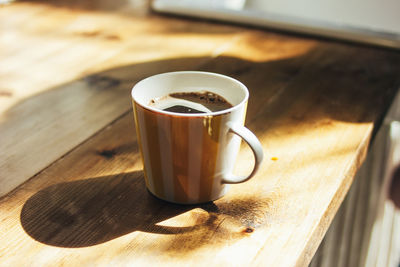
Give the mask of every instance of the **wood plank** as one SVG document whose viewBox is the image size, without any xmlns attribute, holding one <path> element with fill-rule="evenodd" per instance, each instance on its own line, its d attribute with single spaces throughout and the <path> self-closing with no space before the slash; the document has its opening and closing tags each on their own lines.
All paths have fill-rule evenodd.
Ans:
<svg viewBox="0 0 400 267">
<path fill-rule="evenodd" d="M 344 188 L 344 191 L 336 191 L 336 193 L 335 197 L 330 199 L 331 203 L 329 204 L 331 205 L 327 211 L 330 211 L 338 207 L 341 200 L 345 194 L 349 185 L 351 184 L 351 176 L 352 178 L 356 169 L 359 165 L 359 161 L 360 159 L 355 160 L 352 164 L 348 158 L 346 165 L 348 167 L 347 171 L 349 171 L 347 178 L 349 178 L 349 180 L 344 179 L 340 181 L 345 184 L 343 184 L 338 188 Z M 328 95 L 332 92 L 335 91 L 335 95 L 336 93 L 341 94 L 337 91 L 339 91 L 342 89 L 346 88 L 346 86 L 341 87 L 341 82 L 335 79 L 339 78 L 340 79 L 345 78 L 338 75 L 336 77 L 328 75 L 331 79 L 326 80 L 327 76 L 322 74 L 322 72 L 319 76 L 318 74 L 314 72 L 315 77 L 320 77 L 325 80 L 321 81 L 317 81 L 321 83 L 319 83 L 319 89 L 317 90 L 322 90 L 325 92 L 320 92 L 321 95 Z M 350 106 L 353 104 L 350 102 L 344 101 L 343 97 L 342 99 L 339 95 L 337 95 L 328 100 L 329 103 L 336 105 L 336 104 L 343 105 L 341 109 L 339 110 L 346 112 L 348 111 L 348 112 L 354 115 L 355 113 L 349 111 L 348 109 L 349 108 L 354 109 L 352 108 L 358 109 L 354 106 Z M 298 109 L 301 110 L 309 109 L 309 111 L 306 116 L 310 116 L 310 114 L 314 114 L 313 117 L 315 114 L 317 121 L 321 122 L 322 124 L 324 120 L 320 121 L 318 120 L 323 118 L 323 116 L 319 117 L 316 115 L 318 112 L 317 110 L 319 105 L 312 103 L 310 103 L 306 104 L 301 101 L 298 97 L 296 101 L 300 102 L 299 105 L 303 104 L 305 105 L 301 108 Z M 346 114 L 342 114 L 340 115 L 336 113 L 333 117 L 329 116 L 332 120 L 333 118 L 333 124 L 335 124 L 339 121 L 352 121 L 354 122 L 367 121 L 370 119 L 363 118 L 365 119 L 358 118 L 360 119 L 350 120 L 349 119 Z M 341 56 L 345 56 L 341 59 L 340 54 L 334 54 L 336 55 L 330 59 L 334 58 L 334 59 L 339 61 L 339 62 L 345 58 L 347 57 L 352 58 L 351 54 L 356 53 L 356 50 L 351 51 L 349 50 L 347 51 Z M 298 153 L 297 156 L 296 153 L 298 151 L 293 151 L 293 147 L 291 150 L 287 150 L 283 149 L 288 155 L 284 154 L 283 158 L 288 159 L 291 155 L 295 154 L 298 158 L 299 157 Z M 282 125 L 283 130 L 284 129 L 293 123 L 294 122 L 290 121 L 282 120 L 284 121 L 279 121 L 280 123 L 278 124 Z M 297 129 L 298 125 L 296 125 L 296 129 L 291 131 L 290 132 L 295 135 L 296 135 L 297 132 L 299 136 L 300 135 L 305 134 L 303 131 L 298 128 Z M 305 159 L 310 153 L 313 154 L 312 149 L 308 148 L 304 150 L 302 151 Z M 303 239 L 295 240 L 299 242 L 288 242 L 288 244 L 292 244 L 295 246 L 299 244 L 297 243 L 303 241 L 308 238 L 304 236 L 301 238 Z M 281 106 L 277 107 L 277 110 L 284 112 L 287 112 L 287 110 L 278 110 L 283 108 L 281 107 L 287 108 L 287 105 L 281 103 Z M 269 131 L 271 129 L 267 129 L 272 126 L 260 123 L 257 126 L 264 125 L 264 127 L 265 131 Z M 329 216 L 335 214 L 324 213 L 326 214 L 321 214 L 323 219 L 326 218 L 323 216 L 328 216 L 327 220 L 330 221 L 332 217 L 329 218 Z M 285 118 L 290 116 L 291 115 L 293 119 L 299 116 L 303 119 L 303 117 L 297 113 L 297 114 L 290 114 L 289 116 L 285 116 Z M 343 66 L 337 68 L 337 70 L 340 69 L 345 73 L 346 73 L 346 68 L 348 67 Z M 277 253 L 271 252 L 266 249 L 265 254 L 280 255 Z M 295 164 L 288 164 L 288 166 L 291 166 L 289 170 L 293 170 L 294 166 L 298 166 Z M 280 112 L 274 112 L 268 117 L 270 118 L 273 116 L 278 116 L 276 115 Z M 315 154 L 318 154 L 322 158 L 326 157 L 327 154 L 321 155 L 322 150 L 321 152 Z M 302 142 L 302 139 L 297 136 L 296 142 Z M 317 230 L 315 233 L 321 236 L 324 234 Z M 315 140 L 320 139 L 321 139 L 323 135 L 322 133 L 322 136 L 315 136 Z M 318 198 L 314 200 L 317 201 L 321 203 L 323 197 L 323 195 L 321 199 Z M 310 176 L 322 177 L 318 175 L 320 174 L 315 173 Z M 323 222 L 325 221 L 323 220 L 319 222 L 319 223 L 323 225 L 329 222 Z M 374 106 L 372 103 L 366 105 L 370 107 Z M 312 125 L 308 125 L 307 129 L 313 128 L 312 127 Z M 364 80 L 363 84 L 368 84 L 367 80 Z M 315 145 L 315 147 L 319 147 L 315 144 L 319 141 L 313 141 Z M 303 198 L 299 198 L 299 201 L 304 202 Z M 362 95 L 362 94 L 361 90 L 359 93 L 355 93 L 356 96 L 357 94 Z M 358 147 L 358 148 L 362 149 L 362 147 L 367 144 L 365 144 Z M 361 128 L 362 124 L 363 123 L 361 123 L 357 125 Z M 303 262 L 298 264 L 302 265 L 307 264 Z M 290 250 L 288 250 L 286 254 L 290 254 Z M 275 135 L 279 137 L 281 133 L 277 134 Z M 308 87 L 312 86 L 311 84 L 307 84 Z M 337 195 L 339 199 L 334 199 Z M 316 216 L 316 218 L 321 218 L 321 216 Z M 309 255 L 313 255 L 313 251 L 312 253 L 311 251 Z M 300 119 L 301 123 L 305 121 Z M 307 233 L 307 231 L 302 231 L 303 233 Z M 346 56 L 347 52 L 351 53 Z M 288 96 L 285 100 L 290 99 Z M 342 102 L 339 103 L 335 101 L 342 101 Z M 282 158 L 282 156 L 278 156 L 278 158 Z M 333 175 L 333 177 L 337 177 L 339 176 Z M 357 70 L 352 70 L 357 72 L 362 70 L 355 71 Z M 351 75 L 350 72 L 348 72 L 348 75 Z M 356 132 L 349 133 L 350 135 Z M 347 175 L 344 173 L 340 174 L 343 175 Z M 321 149 L 323 147 L 322 143 L 321 145 Z M 308 242 L 308 244 L 312 243 L 314 242 Z M 288 264 L 286 264 L 290 266 L 292 263 Z M 314 69 L 313 68 L 312 72 L 316 70 Z M 345 138 L 344 137 L 343 141 L 347 139 Z M 311 69 L 307 69 L 308 72 Z M 327 91 L 323 90 L 327 88 Z M 335 138 L 339 138 L 337 135 Z M 274 142 L 276 140 L 274 140 L 270 142 Z M 278 147 L 276 151 L 279 151 Z M 282 174 L 280 175 L 284 176 L 286 175 Z M 294 184 L 296 180 L 293 180 Z M 306 198 L 306 195 L 302 197 Z M 316 241 L 314 244 L 318 244 Z M 295 231 L 297 232 L 295 233 L 299 232 L 301 231 Z M 307 254 L 304 256 L 307 257 Z M 334 52 L 332 51 L 332 53 L 336 53 Z M 325 193 L 328 191 L 324 191 Z M 264 265 L 265 261 L 263 261 Z M 355 83 L 354 85 L 351 86 L 355 86 Z M 281 102 L 285 103 L 284 101 Z M 321 131 L 323 132 L 322 128 Z M 343 49 L 342 52 L 344 52 Z M 369 99 L 372 100 L 372 98 Z M 339 115 L 339 117 L 336 116 Z M 320 123 L 319 126 L 321 126 Z M 282 146 L 279 147 L 282 148 Z M 324 151 L 326 151 L 325 148 Z M 329 168 L 328 165 L 327 168 Z M 313 248 L 316 249 L 316 247 Z M 304 251 L 307 252 L 307 250 Z M 347 66 L 349 67 L 350 65 Z M 307 73 L 310 74 L 312 73 Z M 365 88 L 367 87 L 362 87 Z M 348 110 L 346 111 L 343 110 Z M 324 181 L 327 182 L 329 181 Z"/>
<path fill-rule="evenodd" d="M 4 34 L 11 38 L 0 38 L 0 46 L 9 51 L 0 59 L 0 151 L 0 197 L 31 177 L 130 109 L 130 89 L 136 81 L 152 74 L 168 71 L 194 69 L 224 50 L 233 39 L 237 31 L 227 26 L 216 26 L 207 33 L 196 35 L 189 33 L 177 33 L 176 27 L 196 28 L 199 23 L 183 22 L 173 19 L 163 19 L 155 18 L 146 20 L 118 15 L 86 12 L 79 13 L 74 10 L 53 8 L 48 6 L 25 3 L 10 4 L 10 13 L 0 13 L 1 24 L 6 25 Z M 15 20 L 11 14 L 27 9 L 31 11 L 21 20 Z M 192 49 L 181 49 L 189 44 Z"/>
<path fill-rule="evenodd" d="M 350 186 L 355 173 L 365 156 L 374 125 L 382 116 L 400 84 L 400 57 L 398 53 L 370 48 L 283 36 L 254 29 L 219 26 L 198 21 L 153 17 L 133 18 L 119 14 L 61 9 L 56 12 L 78 12 L 85 17 L 71 26 L 84 30 L 103 20 L 105 26 L 113 21 L 126 22 L 126 45 L 97 66 L 86 63 L 93 55 L 75 61 L 76 55 L 86 51 L 93 37 L 99 42 L 97 51 L 107 50 L 108 43 L 98 32 L 87 42 L 80 39 L 71 45 L 71 66 L 77 65 L 79 70 L 71 74 L 60 74 L 63 83 L 50 90 L 45 89 L 7 110 L 1 122 L 7 142 L 1 143 L 10 151 L 7 163 L 22 162 L 8 173 L 23 172 L 16 167 L 35 165 L 37 161 L 43 163 L 37 175 L 0 200 L 0 262 L 6 266 L 25 265 L 47 266 L 60 265 L 142 265 L 189 266 L 220 265 L 305 266 L 309 263 Z M 247 125 L 261 140 L 267 157 L 256 177 L 246 183 L 232 186 L 228 195 L 217 201 L 203 205 L 183 206 L 168 204 L 151 196 L 144 187 L 142 167 L 139 156 L 128 95 L 131 85 L 141 77 L 168 70 L 189 68 L 225 73 L 242 81 L 251 89 Z M 248 172 L 252 165 L 252 154 L 244 145 L 237 162 L 237 172 Z M 23 134 L 32 129 L 39 132 L 25 141 Z M 24 161 L 11 153 L 19 153 L 30 160 Z M 43 69 L 51 69 L 56 60 L 51 64 L 43 63 Z M 51 154 L 58 150 L 58 155 L 41 155 L 37 151 Z M 21 145 L 9 140 L 24 140 Z M 53 29 L 56 38 L 64 39 Z M 2 176 L 6 166 L 0 164 Z M 41 125 L 40 115 L 47 119 Z"/>
<path fill-rule="evenodd" d="M 390 93 L 382 95 L 379 90 L 385 90 L 396 81 L 397 65 L 385 60 L 387 54 L 365 49 L 358 57 L 357 68 L 350 64 L 350 55 L 360 50 L 337 45 L 320 44 L 316 49 L 297 57 L 259 63 L 223 55 L 204 64 L 202 69 L 227 73 L 250 85 L 251 99 L 249 104 L 248 127 L 258 135 L 268 155 L 279 160 L 265 160 L 258 176 L 244 184 L 233 186 L 227 196 L 213 203 L 197 206 L 180 206 L 168 204 L 151 197 L 145 190 L 131 113 L 127 114 L 7 196 L 0 201 L 0 220 L 3 226 L 0 261 L 8 265 L 23 264 L 34 257 L 40 266 L 69 264 L 103 264 L 112 262 L 118 265 L 131 264 L 162 263 L 167 266 L 219 264 L 282 266 L 307 265 L 348 189 L 354 174 L 365 154 L 376 116 L 391 97 Z M 251 166 L 251 157 L 244 149 L 238 159 L 238 171 L 247 172 Z M 376 68 L 368 66 L 368 73 L 355 76 L 371 58 L 381 63 Z M 390 80 L 371 82 L 371 75 L 391 77 Z M 262 72 L 270 77 L 254 81 Z M 326 63 L 326 55 L 336 55 Z M 125 72 L 117 71 L 115 75 L 124 76 Z"/>
</svg>

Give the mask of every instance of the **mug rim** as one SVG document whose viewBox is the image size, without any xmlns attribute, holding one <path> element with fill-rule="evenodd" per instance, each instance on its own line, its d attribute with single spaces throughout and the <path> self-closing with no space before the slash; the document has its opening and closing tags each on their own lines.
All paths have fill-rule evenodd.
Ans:
<svg viewBox="0 0 400 267">
<path fill-rule="evenodd" d="M 171 72 L 168 72 L 156 74 L 143 79 L 136 83 L 131 90 L 131 97 L 135 103 L 146 109 L 157 113 L 166 115 L 170 116 L 185 117 L 202 117 L 215 116 L 230 113 L 235 110 L 240 108 L 244 104 L 248 101 L 249 96 L 249 92 L 247 88 L 243 83 L 236 79 L 222 74 L 212 72 L 202 71 L 175 71 Z M 227 109 L 222 110 L 213 112 L 199 113 L 182 113 L 167 111 L 155 108 L 147 104 L 140 103 L 135 97 L 134 92 L 135 88 L 141 85 L 140 84 L 145 82 L 150 79 L 161 76 L 174 75 L 184 75 L 186 74 L 195 74 L 207 75 L 228 80 L 238 85 L 244 91 L 245 95 L 241 101 L 237 104 Z"/>
</svg>

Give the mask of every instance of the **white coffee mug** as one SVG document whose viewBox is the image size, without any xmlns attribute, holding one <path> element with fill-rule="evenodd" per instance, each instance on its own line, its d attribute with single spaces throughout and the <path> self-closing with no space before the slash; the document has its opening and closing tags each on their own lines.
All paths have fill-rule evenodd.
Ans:
<svg viewBox="0 0 400 267">
<path fill-rule="evenodd" d="M 132 98 L 136 129 L 141 155 L 143 161 L 146 184 L 149 191 L 157 197 L 170 202 L 185 204 L 194 204 L 212 201 L 221 197 L 228 191 L 228 184 L 244 182 L 255 175 L 263 159 L 263 150 L 259 141 L 253 133 L 244 126 L 247 105 L 249 94 L 245 85 L 230 77 L 214 73 L 195 71 L 181 71 L 159 74 L 145 79 L 137 83 L 132 90 Z M 179 113 L 162 110 L 151 105 L 152 100 L 174 93 L 185 92 L 202 92 L 205 91 L 215 93 L 227 100 L 233 106 L 224 110 L 205 113 Z M 232 173 L 234 165 L 240 146 L 241 138 L 245 141 L 253 151 L 255 160 L 254 167 L 248 176 L 237 176 Z"/>
</svg>

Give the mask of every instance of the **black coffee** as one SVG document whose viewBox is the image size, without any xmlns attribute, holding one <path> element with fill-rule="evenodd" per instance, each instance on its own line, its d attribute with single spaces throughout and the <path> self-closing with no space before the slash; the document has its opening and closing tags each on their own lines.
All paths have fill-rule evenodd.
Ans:
<svg viewBox="0 0 400 267">
<path fill-rule="evenodd" d="M 181 105 L 176 105 L 166 108 L 162 109 L 165 111 L 167 111 L 179 113 L 207 113 L 204 111 L 200 111 L 193 108 Z"/>
<path fill-rule="evenodd" d="M 231 104 L 221 96 L 217 94 L 206 91 L 201 92 L 189 92 L 173 93 L 169 94 L 169 97 L 177 99 L 180 99 L 201 105 L 210 111 L 213 112 L 224 110 L 232 107 L 232 104 Z M 167 108 L 162 109 L 164 110 L 173 112 L 184 113 L 206 113 L 205 111 L 201 111 L 189 106 L 177 104 L 178 105 L 173 105 Z"/>
</svg>

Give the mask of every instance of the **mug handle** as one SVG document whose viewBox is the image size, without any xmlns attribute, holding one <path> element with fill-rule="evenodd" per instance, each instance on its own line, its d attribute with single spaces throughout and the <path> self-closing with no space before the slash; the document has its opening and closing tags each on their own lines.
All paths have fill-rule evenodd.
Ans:
<svg viewBox="0 0 400 267">
<path fill-rule="evenodd" d="M 228 132 L 234 133 L 240 137 L 248 144 L 252 151 L 254 155 L 255 161 L 253 169 L 248 176 L 237 176 L 232 174 L 228 174 L 220 181 L 224 184 L 235 184 L 244 182 L 248 180 L 253 177 L 259 168 L 263 159 L 264 155 L 262 145 L 258 139 L 250 130 L 243 126 L 237 123 L 232 122 L 228 122 L 227 125 L 229 129 Z"/>
</svg>

